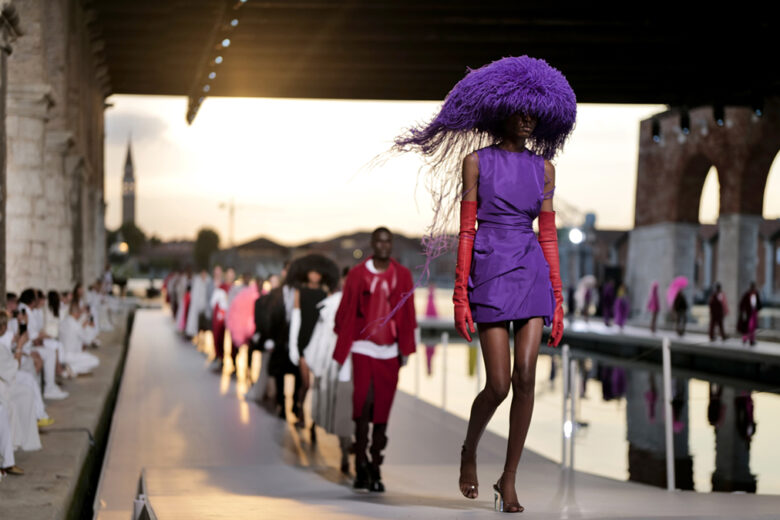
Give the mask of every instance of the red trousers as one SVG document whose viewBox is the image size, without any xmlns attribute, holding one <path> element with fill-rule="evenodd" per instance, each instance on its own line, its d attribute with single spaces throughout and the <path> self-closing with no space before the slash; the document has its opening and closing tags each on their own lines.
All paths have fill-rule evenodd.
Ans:
<svg viewBox="0 0 780 520">
<path fill-rule="evenodd" d="M 388 420 L 397 386 L 400 367 L 399 359 L 395 357 L 390 359 L 376 359 L 362 354 L 352 353 L 353 375 L 354 390 L 353 395 L 353 419 L 359 419 L 365 403 L 369 390 L 373 385 L 373 417 L 371 422 L 375 424 L 386 424 Z"/>
<path fill-rule="evenodd" d="M 219 317 L 215 310 L 212 320 L 212 330 L 214 341 L 216 359 L 224 359 L 224 348 L 225 330 L 226 330 L 224 318 Z"/>
</svg>

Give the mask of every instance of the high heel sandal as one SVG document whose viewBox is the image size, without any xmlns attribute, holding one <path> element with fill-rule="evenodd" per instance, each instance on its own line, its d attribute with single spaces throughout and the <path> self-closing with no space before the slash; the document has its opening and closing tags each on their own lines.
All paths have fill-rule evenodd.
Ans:
<svg viewBox="0 0 780 520">
<path fill-rule="evenodd" d="M 517 502 L 507 503 L 504 500 L 500 485 L 502 483 L 503 473 L 497 483 L 493 485 L 494 493 L 494 510 L 501 512 L 519 513 L 524 511 L 524 507 Z M 515 472 L 504 471 L 504 473 L 513 473 Z"/>
<path fill-rule="evenodd" d="M 478 483 L 476 479 L 472 482 L 464 481 L 462 477 L 463 469 L 463 459 L 466 452 L 466 448 L 464 443 L 461 452 L 461 476 L 459 480 L 459 484 L 462 494 L 467 498 L 472 499 L 476 499 L 478 495 Z M 464 493 L 463 489 L 464 485 L 468 486 L 468 490 Z M 476 459 L 475 461 L 475 467 L 476 465 Z M 470 495 L 473 493 L 473 496 Z M 475 471 L 476 474 L 476 468 Z"/>
</svg>

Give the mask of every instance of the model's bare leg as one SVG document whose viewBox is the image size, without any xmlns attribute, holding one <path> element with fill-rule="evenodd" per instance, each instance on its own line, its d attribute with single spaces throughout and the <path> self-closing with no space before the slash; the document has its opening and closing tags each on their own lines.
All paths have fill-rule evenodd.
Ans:
<svg viewBox="0 0 780 520">
<path fill-rule="evenodd" d="M 519 331 L 515 331 L 515 357 L 511 380 L 513 393 L 510 411 L 510 427 L 504 471 L 498 483 L 502 493 L 505 505 L 508 511 L 524 509 L 517 502 L 517 497 L 515 487 L 515 473 L 520 460 L 530 423 L 534 404 L 534 398 L 536 363 L 542 335 L 543 321 L 541 317 L 532 317 L 523 323 Z"/>
<path fill-rule="evenodd" d="M 485 387 L 476 397 L 472 405 L 468 427 L 461 458 L 461 464 L 460 487 L 463 495 L 469 498 L 476 498 L 478 494 L 476 487 L 471 487 L 477 485 L 476 456 L 476 451 L 479 440 L 499 404 L 507 397 L 511 382 L 510 374 L 509 338 L 504 322 L 497 323 L 478 324 L 479 335 L 486 371 L 486 382 Z"/>
<path fill-rule="evenodd" d="M 303 405 L 311 383 L 311 372 L 304 358 L 301 358 L 299 363 L 300 377 L 301 383 L 300 387 L 296 393 L 296 402 L 299 403 L 300 411 L 299 421 L 295 425 L 302 427 L 306 426 L 304 416 L 305 414 Z"/>
</svg>

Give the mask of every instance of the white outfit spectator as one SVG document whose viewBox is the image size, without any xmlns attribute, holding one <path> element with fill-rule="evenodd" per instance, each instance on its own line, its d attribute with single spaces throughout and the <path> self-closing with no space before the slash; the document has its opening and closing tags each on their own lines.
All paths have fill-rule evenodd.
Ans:
<svg viewBox="0 0 780 520">
<path fill-rule="evenodd" d="M 64 356 L 62 345 L 58 340 L 47 338 L 41 340 L 41 334 L 43 330 L 43 319 L 41 313 L 36 312 L 24 303 L 19 303 L 19 309 L 20 313 L 24 310 L 27 316 L 27 334 L 31 339 L 22 346 L 23 353 L 29 356 L 33 349 L 33 342 L 40 339 L 42 344 L 36 350 L 43 362 L 44 388 L 43 398 L 56 400 L 67 398 L 69 394 L 61 389 L 56 383 L 57 356 L 62 360 Z M 29 372 L 30 368 L 29 362 L 25 362 L 22 368 Z"/>
<path fill-rule="evenodd" d="M 2 344 L 0 348 L 0 402 L 8 413 L 9 421 L 14 448 L 19 448 L 26 451 L 41 449 L 40 437 L 38 431 L 34 393 L 29 386 L 17 381 L 17 374 L 19 370 L 19 357 L 12 354 L 12 345 Z M 7 316 L 0 317 L 0 333 L 7 339 Z"/>
<path fill-rule="evenodd" d="M 14 448 L 13 441 L 13 431 L 10 423 L 10 419 L 6 407 L 0 402 L 0 468 L 9 468 L 15 466 Z"/>
<path fill-rule="evenodd" d="M 65 360 L 72 370 L 76 375 L 89 373 L 96 368 L 100 364 L 100 360 L 94 355 L 84 351 L 84 347 L 92 343 L 98 335 L 97 329 L 87 321 L 82 323 L 80 314 L 81 312 L 77 305 L 71 306 L 71 313 L 61 319 L 59 334 L 64 346 Z"/>
</svg>

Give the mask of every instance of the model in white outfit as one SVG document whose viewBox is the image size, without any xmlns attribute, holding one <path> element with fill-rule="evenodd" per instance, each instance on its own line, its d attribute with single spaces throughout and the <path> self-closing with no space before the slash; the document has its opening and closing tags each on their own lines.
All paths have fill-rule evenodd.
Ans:
<svg viewBox="0 0 780 520">
<path fill-rule="evenodd" d="M 208 283 L 210 278 L 207 272 L 204 270 L 198 274 L 193 276 L 190 293 L 190 302 L 186 319 L 185 334 L 189 337 L 197 336 L 199 331 L 199 318 L 201 313 L 205 313 L 208 305 L 207 296 Z"/>
</svg>

